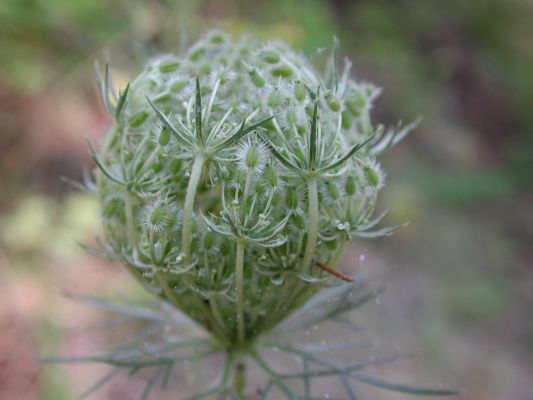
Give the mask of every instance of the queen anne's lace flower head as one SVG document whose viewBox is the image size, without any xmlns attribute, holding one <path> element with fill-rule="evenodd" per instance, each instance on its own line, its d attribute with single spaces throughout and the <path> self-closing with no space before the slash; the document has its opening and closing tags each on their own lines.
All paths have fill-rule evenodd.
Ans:
<svg viewBox="0 0 533 400">
<path fill-rule="evenodd" d="M 105 106 L 115 119 L 98 154 L 90 147 L 99 169 L 97 177 L 105 237 L 111 253 L 123 261 L 135 276 L 159 295 L 202 325 L 228 347 L 243 348 L 264 331 L 269 330 L 299 307 L 329 279 L 346 276 L 333 274 L 347 242 L 354 236 L 374 236 L 389 234 L 393 230 L 369 231 L 378 221 L 370 221 L 378 192 L 384 185 L 384 174 L 375 160 L 377 154 L 399 140 L 396 134 L 375 129 L 370 120 L 370 110 L 379 88 L 349 79 L 350 62 L 337 72 L 336 50 L 325 74 L 321 74 L 301 55 L 279 42 L 264 44 L 250 37 L 234 40 L 220 32 L 209 32 L 183 54 L 161 56 L 149 61 L 123 92 L 115 96 L 108 71 L 99 86 Z"/>
</svg>

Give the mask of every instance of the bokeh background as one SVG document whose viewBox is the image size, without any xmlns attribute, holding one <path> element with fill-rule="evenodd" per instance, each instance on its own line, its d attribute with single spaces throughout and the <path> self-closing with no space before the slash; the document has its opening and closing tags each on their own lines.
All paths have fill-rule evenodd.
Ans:
<svg viewBox="0 0 533 400">
<path fill-rule="evenodd" d="M 77 191 L 60 179 L 60 175 L 77 180 L 91 164 L 84 140 L 86 136 L 97 142 L 111 122 L 98 101 L 92 62 L 111 60 L 116 81 L 122 85 L 139 70 L 147 56 L 177 51 L 207 29 L 218 26 L 235 35 L 250 32 L 264 39 L 283 39 L 312 58 L 331 46 L 333 34 L 341 40 L 341 53 L 353 60 L 356 79 L 373 82 L 385 89 L 373 112 L 374 120 L 389 125 L 423 116 L 423 122 L 407 139 L 382 158 L 389 180 L 381 196 L 380 209 L 390 209 L 387 224 L 412 223 L 391 238 L 355 243 L 344 261 L 346 271 L 363 270 L 387 288 L 380 300 L 360 314 L 369 331 L 387 347 L 416 353 L 415 360 L 378 370 L 381 377 L 425 384 L 446 384 L 462 389 L 461 400 L 533 400 L 533 188 L 533 2 L 529 0 L 407 0 L 225 1 L 191 0 L 172 1 L 104 0 L 2 0 L 0 8 L 0 399 L 72 399 L 98 376 L 99 369 L 73 366 L 44 366 L 36 360 L 40 354 L 78 354 L 94 348 L 91 332 L 82 328 L 98 318 L 98 311 L 76 304 L 60 295 L 65 290 L 96 295 L 139 295 L 140 290 L 120 267 L 87 256 L 77 243 L 91 241 L 98 230 L 98 206 L 93 195 Z M 122 377 L 93 395 L 92 399 L 138 399 L 140 386 Z M 378 390 L 369 392 L 368 399 L 406 399 Z"/>
</svg>

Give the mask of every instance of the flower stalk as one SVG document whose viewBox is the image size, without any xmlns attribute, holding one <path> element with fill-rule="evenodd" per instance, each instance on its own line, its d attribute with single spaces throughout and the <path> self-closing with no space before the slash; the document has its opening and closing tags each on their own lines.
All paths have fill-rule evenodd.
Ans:
<svg viewBox="0 0 533 400">
<path fill-rule="evenodd" d="M 200 154 L 195 156 L 190 175 L 187 188 L 183 210 L 182 244 L 182 251 L 185 255 L 185 264 L 187 265 L 192 262 L 191 257 L 192 227 L 192 222 L 194 206 L 198 184 L 200 180 L 204 163 L 204 156 Z"/>
</svg>

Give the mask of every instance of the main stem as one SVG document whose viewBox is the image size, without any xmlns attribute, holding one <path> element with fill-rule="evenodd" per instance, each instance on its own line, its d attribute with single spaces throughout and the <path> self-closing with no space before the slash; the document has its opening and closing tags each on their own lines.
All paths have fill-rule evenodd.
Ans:
<svg viewBox="0 0 533 400">
<path fill-rule="evenodd" d="M 244 244 L 238 241 L 236 245 L 236 265 L 235 276 L 236 298 L 236 317 L 238 336 L 238 340 L 240 346 L 244 343 L 245 335 L 244 307 L 243 290 L 243 280 L 244 258 L 244 251 L 245 249 Z"/>
<path fill-rule="evenodd" d="M 192 224 L 192 217 L 197 189 L 198 183 L 200 179 L 205 159 L 203 155 L 197 154 L 194 160 L 191 173 L 189 180 L 185 199 L 182 232 L 182 251 L 185 255 L 185 265 L 189 265 L 191 262 Z"/>
<path fill-rule="evenodd" d="M 237 395 L 239 400 L 246 400 L 246 393 L 245 395 L 246 387 L 246 366 L 244 358 L 242 355 L 238 355 L 236 359 L 234 377 L 234 390 Z"/>
<path fill-rule="evenodd" d="M 302 270 L 305 272 L 309 270 L 315 250 L 318 233 L 319 223 L 318 195 L 317 182 L 316 178 L 310 178 L 307 180 L 308 194 L 308 228 L 306 245 L 302 265 Z"/>
</svg>

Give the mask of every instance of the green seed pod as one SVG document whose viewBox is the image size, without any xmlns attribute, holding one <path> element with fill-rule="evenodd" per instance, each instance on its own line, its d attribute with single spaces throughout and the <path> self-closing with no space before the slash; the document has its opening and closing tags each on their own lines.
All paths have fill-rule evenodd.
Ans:
<svg viewBox="0 0 533 400">
<path fill-rule="evenodd" d="M 210 43 L 217 44 L 221 44 L 225 42 L 226 40 L 225 36 L 223 33 L 219 32 L 214 32 L 210 35 L 209 39 Z"/>
<path fill-rule="evenodd" d="M 346 177 L 345 186 L 345 191 L 348 196 L 352 196 L 356 194 L 357 188 L 357 182 L 356 177 L 352 174 L 351 174 Z"/>
<path fill-rule="evenodd" d="M 338 98 L 337 98 L 333 95 L 330 93 L 329 92 L 326 96 L 326 100 L 331 110 L 336 112 L 340 111 L 341 107 L 341 104 Z"/>
<path fill-rule="evenodd" d="M 189 59 L 192 61 L 197 61 L 207 52 L 206 48 L 202 47 L 199 47 L 195 49 L 189 54 Z"/>
<path fill-rule="evenodd" d="M 248 72 L 251 79 L 254 84 L 258 87 L 262 87 L 265 85 L 266 81 L 256 69 L 250 69 Z"/>
<path fill-rule="evenodd" d="M 307 90 L 304 84 L 300 82 L 297 82 L 294 86 L 294 95 L 295 97 L 298 102 L 302 102 L 305 98 L 307 93 Z"/>
<path fill-rule="evenodd" d="M 169 204 L 162 200 L 156 200 L 145 207 L 143 218 L 143 223 L 147 229 L 153 232 L 160 232 L 167 228 L 172 216 L 172 209 Z"/>
<path fill-rule="evenodd" d="M 261 59 L 270 64 L 275 64 L 279 62 L 280 58 L 280 56 L 276 51 L 272 50 L 263 50 L 261 53 Z"/>
<path fill-rule="evenodd" d="M 297 188 L 293 186 L 289 186 L 291 187 L 287 188 L 285 203 L 287 208 L 290 212 L 295 212 L 299 209 L 300 203 L 300 197 Z"/>
<path fill-rule="evenodd" d="M 165 60 L 164 62 L 163 60 L 159 66 L 159 70 L 161 73 L 165 73 L 165 74 L 174 72 L 178 69 L 180 64 L 179 61 L 175 60 Z"/>
<path fill-rule="evenodd" d="M 156 174 L 162 171 L 164 167 L 165 167 L 163 163 L 159 162 L 154 162 L 151 166 L 151 171 L 155 174 Z"/>
<path fill-rule="evenodd" d="M 291 68 L 287 66 L 281 66 L 274 68 L 271 72 L 273 76 L 277 77 L 290 78 L 293 74 L 293 72 Z"/>
<path fill-rule="evenodd" d="M 103 218 L 111 218 L 117 215 L 118 211 L 122 209 L 123 209 L 124 205 L 121 199 L 115 198 L 111 198 L 104 206 L 102 210 L 102 214 Z"/>
<path fill-rule="evenodd" d="M 211 232 L 206 232 L 203 238 L 203 248 L 208 251 L 212 250 L 215 247 L 217 239 L 217 235 L 215 233 Z"/>
<path fill-rule="evenodd" d="M 337 187 L 335 183 L 331 182 L 328 182 L 327 185 L 327 193 L 329 197 L 333 200 L 338 200 L 340 196 L 340 192 L 338 187 Z"/>
<path fill-rule="evenodd" d="M 347 130 L 351 128 L 353 120 L 352 121 L 352 116 L 347 112 L 342 112 L 342 121 L 341 121 L 343 129 Z"/>
<path fill-rule="evenodd" d="M 234 245 L 231 241 L 227 240 L 224 240 L 221 245 L 220 247 L 220 251 L 222 256 L 228 256 L 231 254 L 234 247 Z"/>
<path fill-rule="evenodd" d="M 276 170 L 272 165 L 268 165 L 265 169 L 263 173 L 263 179 L 265 183 L 265 185 L 269 190 L 273 190 L 279 186 L 280 182 L 280 176 L 279 178 L 278 173 Z"/>
<path fill-rule="evenodd" d="M 170 91 L 174 93 L 178 93 L 182 91 L 188 84 L 189 83 L 185 80 L 175 80 L 170 86 Z"/>
<path fill-rule="evenodd" d="M 254 189 L 255 193 L 259 196 L 264 196 L 266 192 L 266 189 L 264 185 L 259 182 L 256 182 L 255 186 L 254 184 Z"/>
<path fill-rule="evenodd" d="M 281 106 L 282 102 L 282 96 L 279 90 L 274 90 L 269 94 L 268 98 L 267 103 L 269 107 L 277 107 Z"/>
<path fill-rule="evenodd" d="M 372 165 L 365 165 L 363 168 L 364 174 L 367 181 L 369 185 L 375 188 L 381 188 L 383 185 L 383 174 L 380 169 L 378 165 L 374 164 Z"/>
<path fill-rule="evenodd" d="M 329 241 L 325 241 L 325 245 L 329 248 L 327 249 L 334 250 L 337 246 L 337 241 L 335 240 L 331 240 Z"/>
<path fill-rule="evenodd" d="M 162 128 L 160 134 L 159 132 L 158 144 L 161 146 L 166 146 L 170 140 L 170 134 L 171 136 L 170 130 L 166 128 Z"/>
<path fill-rule="evenodd" d="M 147 111 L 142 111 L 138 113 L 133 115 L 128 121 L 128 123 L 132 128 L 136 128 L 140 126 L 145 122 L 149 115 Z"/>
</svg>

